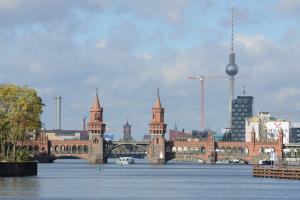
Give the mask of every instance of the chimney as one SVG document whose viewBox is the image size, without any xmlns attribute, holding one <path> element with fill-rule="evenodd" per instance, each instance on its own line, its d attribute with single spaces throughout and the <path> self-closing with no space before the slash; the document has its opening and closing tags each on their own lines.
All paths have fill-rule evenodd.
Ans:
<svg viewBox="0 0 300 200">
<path fill-rule="evenodd" d="M 61 99 L 62 97 L 60 96 L 58 96 L 54 98 L 56 102 L 55 111 L 55 125 L 54 129 L 59 130 L 61 129 Z"/>
</svg>

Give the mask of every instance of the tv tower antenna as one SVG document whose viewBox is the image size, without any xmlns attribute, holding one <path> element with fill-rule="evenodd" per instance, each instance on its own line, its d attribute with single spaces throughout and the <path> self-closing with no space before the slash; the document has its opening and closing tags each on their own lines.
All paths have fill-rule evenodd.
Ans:
<svg viewBox="0 0 300 200">
<path fill-rule="evenodd" d="M 234 9 L 232 6 L 231 28 L 231 51 L 229 57 L 229 62 L 226 66 L 225 70 L 227 74 L 228 76 L 229 74 L 230 83 L 229 87 L 230 85 L 229 103 L 229 127 L 231 128 L 232 109 L 232 101 L 234 98 L 234 76 L 237 75 L 238 71 L 238 67 L 236 63 L 235 62 L 235 55 L 233 46 L 234 38 Z"/>
</svg>

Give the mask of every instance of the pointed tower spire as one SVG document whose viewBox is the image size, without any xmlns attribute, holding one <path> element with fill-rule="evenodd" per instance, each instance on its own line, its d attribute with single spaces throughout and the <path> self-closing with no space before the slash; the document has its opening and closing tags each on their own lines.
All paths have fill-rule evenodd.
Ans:
<svg viewBox="0 0 300 200">
<path fill-rule="evenodd" d="M 98 88 L 96 88 L 96 94 L 95 99 L 91 108 L 92 111 L 101 111 L 100 103 L 98 93 Z"/>
<path fill-rule="evenodd" d="M 157 98 L 156 102 L 154 106 L 154 108 L 161 108 L 162 107 L 161 104 L 159 93 L 159 88 L 157 88 Z"/>
</svg>

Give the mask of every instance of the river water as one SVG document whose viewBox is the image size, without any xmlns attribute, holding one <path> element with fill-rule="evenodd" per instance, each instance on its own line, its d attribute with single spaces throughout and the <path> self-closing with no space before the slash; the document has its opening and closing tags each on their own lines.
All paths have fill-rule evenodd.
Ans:
<svg viewBox="0 0 300 200">
<path fill-rule="evenodd" d="M 109 160 L 108 164 L 102 165 L 99 171 L 96 165 L 92 165 L 83 160 L 77 160 L 57 160 L 51 164 L 39 164 L 38 169 L 38 176 L 34 177 L 8 178 L 0 178 L 0 198 L 23 199 L 21 198 L 38 199 L 105 199 L 110 200 L 129 199 L 133 200 L 138 199 L 147 199 L 151 200 L 168 199 L 206 200 L 228 199 L 233 200 L 248 199 L 300 199 L 300 181 L 260 178 L 252 178 L 251 171 L 252 166 L 244 165 L 202 165 L 195 163 L 172 162 L 165 165 L 149 165 L 146 160 L 142 160 L 136 159 L 137 164 L 120 166 L 115 164 L 115 160 Z"/>
</svg>

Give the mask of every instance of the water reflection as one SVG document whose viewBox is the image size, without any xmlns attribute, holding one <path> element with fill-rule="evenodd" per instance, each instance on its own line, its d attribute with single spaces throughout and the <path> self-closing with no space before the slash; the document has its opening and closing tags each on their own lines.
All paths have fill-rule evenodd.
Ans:
<svg viewBox="0 0 300 200">
<path fill-rule="evenodd" d="M 97 170 L 97 165 L 93 165 L 89 164 L 83 160 L 57 160 L 52 164 L 39 164 L 38 177 L 8 178 L 0 178 L 0 198 L 8 198 L 61 199 L 72 199 L 76 198 L 84 199 L 88 198 L 97 199 L 147 199 L 152 200 L 162 199 L 166 200 L 171 199 L 206 199 L 210 200 L 217 199 L 267 199 L 297 199 L 300 195 L 300 181 L 254 178 L 251 175 L 251 166 L 221 165 L 202 165 L 195 163 L 188 163 L 172 162 L 166 165 L 150 165 L 144 160 L 140 160 L 136 159 L 137 164 L 120 166 L 115 164 L 115 160 L 109 160 L 109 163 L 101 166 L 101 170 Z"/>
<path fill-rule="evenodd" d="M 14 177 L 4 178 L 0 178 L 0 197 L 15 197 L 19 198 L 23 197 L 32 198 L 39 196 L 38 191 L 39 193 L 39 180 L 37 177 L 33 176 L 34 177 Z"/>
</svg>

